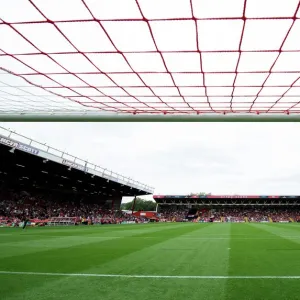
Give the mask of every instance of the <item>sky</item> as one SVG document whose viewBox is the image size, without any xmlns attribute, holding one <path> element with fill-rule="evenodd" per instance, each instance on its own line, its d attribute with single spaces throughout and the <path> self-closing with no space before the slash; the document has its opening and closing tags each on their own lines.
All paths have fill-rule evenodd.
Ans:
<svg viewBox="0 0 300 300">
<path fill-rule="evenodd" d="M 300 194 L 300 141 L 299 136 L 300 124 L 296 123 L 0 123 L 0 125 L 57 148 L 119 173 L 130 177 L 141 182 L 155 187 L 155 194 L 182 195 L 191 193 L 204 192 L 220 195 L 238 194 L 243 195 L 293 195 Z"/>
</svg>

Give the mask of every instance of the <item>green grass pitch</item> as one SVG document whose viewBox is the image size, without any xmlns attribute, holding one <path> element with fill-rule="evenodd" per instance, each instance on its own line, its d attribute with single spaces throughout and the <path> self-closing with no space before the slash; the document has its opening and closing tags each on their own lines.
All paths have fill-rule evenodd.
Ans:
<svg viewBox="0 0 300 300">
<path fill-rule="evenodd" d="M 155 224 L 34 228 L 0 228 L 0 300 L 54 300 L 65 299 L 138 300 L 159 299 L 170 300 L 192 299 L 202 300 L 209 299 L 266 300 L 287 299 L 291 300 L 300 299 L 300 225 L 296 223 L 284 224 L 228 224 L 159 223 Z"/>
</svg>

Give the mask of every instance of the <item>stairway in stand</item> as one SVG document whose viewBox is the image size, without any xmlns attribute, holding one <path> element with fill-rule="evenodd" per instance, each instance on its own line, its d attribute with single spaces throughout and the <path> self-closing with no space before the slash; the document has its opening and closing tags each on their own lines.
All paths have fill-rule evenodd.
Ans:
<svg viewBox="0 0 300 300">
<path fill-rule="evenodd" d="M 289 220 L 292 222 L 294 222 L 294 219 L 290 217 Z"/>
<path fill-rule="evenodd" d="M 272 223 L 273 221 L 271 217 L 269 217 L 269 222 Z"/>
</svg>

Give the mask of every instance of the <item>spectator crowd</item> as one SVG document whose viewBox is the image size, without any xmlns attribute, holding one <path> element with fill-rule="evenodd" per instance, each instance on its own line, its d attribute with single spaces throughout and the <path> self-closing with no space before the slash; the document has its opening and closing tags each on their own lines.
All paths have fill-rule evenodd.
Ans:
<svg viewBox="0 0 300 300">
<path fill-rule="evenodd" d="M 47 197 L 40 195 L 31 195 L 25 191 L 17 193 L 15 192 L 2 192 L 0 194 L 0 226 L 16 226 L 26 219 L 33 223 L 37 223 L 41 225 L 53 224 L 59 220 L 66 222 L 72 220 L 73 224 L 120 224 L 125 222 L 130 223 L 142 223 L 150 221 L 145 217 L 137 216 L 122 211 L 118 209 L 103 207 L 102 203 L 78 199 L 71 200 L 67 197 L 63 199 L 49 195 Z M 189 221 L 198 222 L 290 222 L 300 222 L 300 211 L 299 207 L 277 206 L 247 206 L 203 208 L 188 208 L 184 206 L 179 207 L 161 206 L 157 215 L 157 219 L 161 222 L 185 222 Z"/>
<path fill-rule="evenodd" d="M 160 221 L 165 222 L 182 222 L 187 219 L 186 218 L 188 214 L 189 210 L 185 208 L 177 209 L 171 209 L 163 207 L 160 211 L 158 215 Z"/>
<path fill-rule="evenodd" d="M 217 220 L 227 222 L 241 222 L 245 221 L 252 222 L 283 222 L 300 221 L 300 209 L 295 207 L 273 206 L 253 206 L 249 207 L 245 206 L 245 207 L 232 207 L 221 208 L 213 211 L 214 220 Z"/>
<path fill-rule="evenodd" d="M 40 195 L 32 196 L 26 192 L 16 193 L 8 192 L 0 195 L 0 225 L 17 225 L 26 219 L 34 223 L 46 224 L 54 220 L 74 220 L 74 223 L 79 224 L 120 224 L 126 222 L 137 223 L 146 222 L 146 219 L 125 213 L 119 210 L 104 208 L 102 203 L 88 202 L 81 199 L 77 199 L 73 201 L 68 199 L 63 200 L 50 196 L 46 199 Z"/>
<path fill-rule="evenodd" d="M 159 214 L 161 221 L 171 222 L 174 221 L 178 222 L 187 221 L 210 222 L 281 222 L 300 222 L 300 208 L 293 207 L 269 206 L 253 206 L 249 207 L 245 206 L 235 207 L 223 207 L 195 209 L 187 209 L 183 207 L 179 208 L 172 208 L 165 206 L 160 209 L 160 214 Z"/>
</svg>

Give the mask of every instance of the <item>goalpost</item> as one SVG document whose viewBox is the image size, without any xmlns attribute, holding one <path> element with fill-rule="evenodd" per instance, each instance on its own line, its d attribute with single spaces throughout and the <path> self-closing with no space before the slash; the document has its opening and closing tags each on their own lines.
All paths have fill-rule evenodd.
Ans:
<svg viewBox="0 0 300 300">
<path fill-rule="evenodd" d="M 155 122 L 298 122 L 300 113 L 300 69 L 299 22 L 299 0 L 281 1 L 251 0 L 235 1 L 213 0 L 209 1 L 183 0 L 109 0 L 95 1 L 89 0 L 59 1 L 18 0 L 16 6 L 14 1 L 1 1 L 0 6 L 0 121 L 56 121 Z"/>
</svg>

